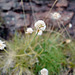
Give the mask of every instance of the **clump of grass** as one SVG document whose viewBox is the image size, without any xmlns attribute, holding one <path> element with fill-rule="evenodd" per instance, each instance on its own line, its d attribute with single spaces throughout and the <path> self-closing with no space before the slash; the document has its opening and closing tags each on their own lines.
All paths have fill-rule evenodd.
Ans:
<svg viewBox="0 0 75 75">
<path fill-rule="evenodd" d="M 40 56 L 38 56 L 39 61 L 35 66 L 34 70 L 35 74 L 36 75 L 38 72 L 39 71 L 43 68 L 44 68 L 44 67 L 48 69 L 49 73 L 49 75 L 51 74 L 52 75 L 56 74 L 59 75 L 60 73 L 61 68 L 62 70 L 62 64 L 65 63 L 65 58 L 63 54 L 63 48 L 64 44 L 63 46 L 63 41 L 60 42 L 60 39 L 61 35 L 60 34 L 54 35 L 56 34 L 51 34 L 51 35 L 48 39 L 47 35 L 48 37 L 49 33 L 46 33 L 44 37 L 42 42 L 40 41 L 39 43 L 41 44 L 38 44 L 35 48 L 35 52 L 36 50 L 39 54 L 40 52 Z M 54 40 L 55 35 L 56 37 Z M 39 38 L 41 38 L 40 36 Z"/>
<path fill-rule="evenodd" d="M 65 58 L 63 52 L 63 46 L 62 42 L 64 42 L 59 38 L 61 37 L 60 33 L 57 33 L 57 31 L 55 35 L 55 33 L 45 32 L 42 36 L 38 36 L 34 33 L 29 35 L 24 35 L 15 33 L 15 35 L 13 39 L 8 41 L 7 44 L 7 52 L 6 56 L 4 60 L 4 65 L 2 69 L 2 73 L 3 72 L 8 75 L 11 74 L 17 75 L 16 74 L 20 75 L 24 74 L 25 75 L 38 75 L 39 71 L 43 68 L 47 68 L 49 72 L 49 74 L 59 74 L 61 69 L 62 69 L 63 65 L 61 64 L 65 63 Z"/>
<path fill-rule="evenodd" d="M 64 55 L 66 56 L 67 60 L 67 66 L 68 64 L 70 68 L 75 68 L 75 45 L 74 47 L 75 43 L 75 40 L 72 40 L 69 44 L 65 44 L 64 47 L 63 52 L 64 50 Z"/>
</svg>

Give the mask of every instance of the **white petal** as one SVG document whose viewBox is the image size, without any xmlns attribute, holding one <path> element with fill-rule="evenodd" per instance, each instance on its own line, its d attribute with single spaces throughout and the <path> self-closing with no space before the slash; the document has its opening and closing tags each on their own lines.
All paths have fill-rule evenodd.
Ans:
<svg viewBox="0 0 75 75">
<path fill-rule="evenodd" d="M 52 19 L 59 19 L 61 17 L 60 13 L 56 12 L 52 13 L 51 12 Z"/>
<path fill-rule="evenodd" d="M 42 33 L 42 29 L 41 31 L 40 29 L 38 33 L 37 31 L 37 35 L 42 35 L 43 31 Z"/>
<path fill-rule="evenodd" d="M 72 28 L 72 24 L 70 22 L 69 27 L 70 28 Z"/>
<path fill-rule="evenodd" d="M 39 29 L 43 31 L 46 29 L 46 25 L 44 21 L 43 20 L 39 20 L 34 24 L 36 25 L 34 25 L 36 29 Z"/>
<path fill-rule="evenodd" d="M 40 71 L 41 73 L 41 75 L 48 75 L 48 70 L 45 68 L 44 68 Z"/>
<path fill-rule="evenodd" d="M 33 29 L 31 28 L 27 28 L 27 32 L 25 33 L 29 34 L 33 33 Z"/>
<path fill-rule="evenodd" d="M 6 43 L 5 45 L 4 42 L 0 40 L 0 48 L 1 50 L 5 48 L 3 47 L 6 47 Z"/>
</svg>

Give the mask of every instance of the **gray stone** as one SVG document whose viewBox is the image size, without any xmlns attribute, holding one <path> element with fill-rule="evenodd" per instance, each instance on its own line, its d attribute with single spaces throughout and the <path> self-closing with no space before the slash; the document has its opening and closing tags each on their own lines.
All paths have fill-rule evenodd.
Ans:
<svg viewBox="0 0 75 75">
<path fill-rule="evenodd" d="M 66 0 L 59 0 L 56 5 L 56 7 L 67 7 L 68 5 L 68 1 Z"/>
</svg>

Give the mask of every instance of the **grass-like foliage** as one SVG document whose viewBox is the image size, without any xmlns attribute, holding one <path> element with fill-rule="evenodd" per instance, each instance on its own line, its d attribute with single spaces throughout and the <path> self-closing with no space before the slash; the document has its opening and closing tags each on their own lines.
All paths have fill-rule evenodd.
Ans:
<svg viewBox="0 0 75 75">
<path fill-rule="evenodd" d="M 72 40 L 72 42 L 68 44 L 65 44 L 64 48 L 63 52 L 64 50 L 64 54 L 67 58 L 67 66 L 68 64 L 70 68 L 75 68 L 75 40 Z"/>
<path fill-rule="evenodd" d="M 63 54 L 63 43 L 62 45 L 63 40 L 59 38 L 62 38 L 61 34 L 56 32 L 56 35 L 55 33 L 45 32 L 42 36 L 38 36 L 38 35 L 34 33 L 30 35 L 24 35 L 15 33 L 15 35 L 13 39 L 8 41 L 7 44 L 7 49 L 4 60 L 0 61 L 3 63 L 1 64 L 0 64 L 2 67 L 1 73 L 2 72 L 8 75 L 12 74 L 17 75 L 17 74 L 20 75 L 24 74 L 25 75 L 38 75 L 40 70 L 43 68 L 47 68 L 49 72 L 49 75 L 53 75 L 55 74 L 59 75 L 60 71 L 62 68 L 63 67 L 62 64 L 65 63 L 65 58 Z"/>
<path fill-rule="evenodd" d="M 36 50 L 39 54 L 40 52 L 40 56 L 38 56 L 39 62 L 35 65 L 34 72 L 37 73 L 39 72 L 37 71 L 40 71 L 43 67 L 44 69 L 44 67 L 48 69 L 49 73 L 49 75 L 54 75 L 55 74 L 59 75 L 60 73 L 61 68 L 62 70 L 62 64 L 65 63 L 65 58 L 63 54 L 63 46 L 62 42 L 64 42 L 60 40 L 61 35 L 59 34 L 51 34 L 49 38 L 48 34 L 49 36 L 49 32 L 47 35 L 46 33 L 44 37 L 38 37 L 43 39 L 42 43 L 41 40 L 39 43 L 41 44 L 38 44 L 35 48 L 35 52 Z"/>
</svg>

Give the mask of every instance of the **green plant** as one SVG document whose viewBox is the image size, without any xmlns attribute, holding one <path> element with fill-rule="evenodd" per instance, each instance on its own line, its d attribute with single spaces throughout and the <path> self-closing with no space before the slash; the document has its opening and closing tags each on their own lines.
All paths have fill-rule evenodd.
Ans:
<svg viewBox="0 0 75 75">
<path fill-rule="evenodd" d="M 42 43 L 41 40 L 39 43 L 41 44 L 38 44 L 35 48 L 35 52 L 36 50 L 39 54 L 40 52 L 40 56 L 38 56 L 39 61 L 35 66 L 34 70 L 35 74 L 36 75 L 38 72 L 39 71 L 43 68 L 47 68 L 49 72 L 49 75 L 54 75 L 55 74 L 59 75 L 60 73 L 61 68 L 62 70 L 62 65 L 61 64 L 65 63 L 65 58 L 63 54 L 63 46 L 65 46 L 61 43 L 64 41 L 60 42 L 60 39 L 61 35 L 60 34 L 54 35 L 56 34 L 51 34 L 51 35 L 48 39 L 47 37 L 49 33 L 46 33 L 44 37 L 45 38 L 40 37 L 38 37 L 43 39 Z M 55 35 L 56 37 L 54 40 Z"/>
<path fill-rule="evenodd" d="M 55 32 L 54 34 L 54 32 L 50 33 L 51 32 L 45 32 L 42 36 L 38 36 L 38 35 L 34 33 L 30 35 L 24 35 L 15 33 L 15 35 L 13 39 L 8 41 L 7 43 L 6 41 L 7 47 L 7 54 L 5 54 L 5 58 L 2 62 L 3 64 L 0 64 L 2 66 L 4 64 L 3 69 L 0 71 L 6 73 L 6 74 L 10 73 L 8 74 L 14 74 L 14 75 L 18 73 L 18 75 L 26 74 L 29 75 L 35 75 L 33 74 L 37 75 L 40 70 L 45 67 L 46 68 L 48 69 L 49 73 L 49 74 L 53 75 L 54 74 L 59 74 L 61 69 L 63 65 L 61 64 L 65 63 L 65 56 L 64 58 L 62 47 L 63 49 L 63 39 L 58 39 L 61 37 L 62 37 L 60 33 Z"/>
<path fill-rule="evenodd" d="M 74 47 L 75 43 L 75 40 L 72 40 L 69 44 L 65 44 L 64 47 L 63 52 L 64 50 L 64 55 L 66 56 L 67 60 L 67 65 L 71 66 L 69 67 L 71 68 L 75 68 L 75 45 Z"/>
</svg>

